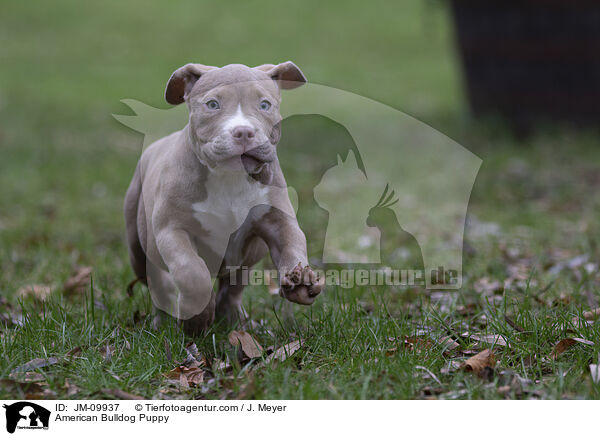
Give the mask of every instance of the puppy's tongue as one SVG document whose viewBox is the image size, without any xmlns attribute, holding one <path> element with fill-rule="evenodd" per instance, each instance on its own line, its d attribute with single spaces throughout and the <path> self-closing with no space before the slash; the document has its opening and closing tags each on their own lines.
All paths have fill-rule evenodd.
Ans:
<svg viewBox="0 0 600 436">
<path fill-rule="evenodd" d="M 241 161 L 246 171 L 250 174 L 255 174 L 260 172 L 262 169 L 262 167 L 267 164 L 249 155 L 243 154 L 241 157 Z"/>
</svg>

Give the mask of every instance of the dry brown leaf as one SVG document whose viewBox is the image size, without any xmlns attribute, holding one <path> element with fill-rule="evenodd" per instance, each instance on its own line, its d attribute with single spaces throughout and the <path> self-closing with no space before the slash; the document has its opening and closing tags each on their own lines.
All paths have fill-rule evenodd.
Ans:
<svg viewBox="0 0 600 436">
<path fill-rule="evenodd" d="M 454 372 L 462 367 L 462 362 L 460 362 L 455 360 L 451 360 L 447 362 L 447 364 L 440 371 L 441 374 L 447 375 L 453 372 Z"/>
<path fill-rule="evenodd" d="M 439 339 L 438 338 L 438 343 L 445 348 L 445 352 L 451 351 L 461 346 L 460 345 L 460 344 L 454 340 L 449 336 L 444 336 Z"/>
<path fill-rule="evenodd" d="M 590 311 L 587 311 L 582 314 L 583 318 L 587 321 L 593 321 L 600 317 L 600 308 L 597 308 Z M 580 318 L 576 317 L 572 320 L 576 323 L 579 319 Z"/>
<path fill-rule="evenodd" d="M 555 360 L 563 353 L 574 345 L 578 343 L 587 345 L 594 346 L 594 342 L 590 341 L 580 338 L 565 338 L 556 343 L 554 347 L 552 352 L 550 353 L 549 358 Z"/>
<path fill-rule="evenodd" d="M 116 349 L 114 345 L 105 344 L 101 346 L 100 345 L 99 351 L 103 358 L 105 362 L 109 362 L 113 359 L 112 358 L 115 353 Z"/>
<path fill-rule="evenodd" d="M 9 376 L 14 379 L 18 377 L 18 381 L 23 382 L 38 382 L 45 381 L 46 377 L 41 373 L 32 371 L 24 372 L 25 373 L 20 372 L 16 372 L 12 371 Z"/>
<path fill-rule="evenodd" d="M 196 344 L 193 342 L 191 342 L 186 345 L 185 349 L 188 355 L 193 355 L 191 356 L 196 357 L 200 354 Z M 167 345 L 169 344 L 167 343 L 166 343 Z"/>
<path fill-rule="evenodd" d="M 486 368 L 494 368 L 496 364 L 496 357 L 490 349 L 486 349 L 471 357 L 465 361 L 464 366 L 465 371 L 474 373 L 478 375 L 482 374 Z"/>
<path fill-rule="evenodd" d="M 23 393 L 26 399 L 39 399 L 43 398 L 44 389 L 39 383 L 29 382 L 23 382 L 17 381 L 10 379 L 2 379 L 0 382 L 0 386 L 5 389 L 10 390 L 15 389 Z"/>
<path fill-rule="evenodd" d="M 206 358 L 202 356 L 198 349 L 196 343 L 191 342 L 185 347 L 187 355 L 182 364 L 187 367 L 192 367 L 209 366 Z M 170 346 L 168 352 L 170 353 Z M 168 344 L 165 342 L 166 346 Z"/>
<path fill-rule="evenodd" d="M 253 336 L 246 332 L 242 331 L 235 331 L 235 330 L 230 333 L 228 338 L 231 345 L 235 346 L 239 345 L 246 356 L 250 358 L 257 358 L 261 356 L 263 352 L 262 346 L 258 342 Z"/>
<path fill-rule="evenodd" d="M 77 386 L 76 385 L 71 383 L 68 379 L 65 380 L 65 384 L 64 386 L 67 391 L 67 396 L 71 397 L 79 393 L 81 389 Z"/>
<path fill-rule="evenodd" d="M 91 266 L 84 266 L 82 267 L 78 267 L 71 277 L 66 280 L 63 286 L 65 293 L 68 294 L 85 293 L 90 287 L 90 282 L 91 276 L 93 269 Z"/>
<path fill-rule="evenodd" d="M 481 335 L 483 336 L 473 335 L 463 334 L 464 337 L 468 337 L 473 340 L 477 342 L 489 345 L 496 346 L 507 346 L 507 343 L 504 338 L 500 335 L 493 334 L 489 335 Z"/>
<path fill-rule="evenodd" d="M 413 337 L 405 336 L 403 344 L 404 348 L 410 351 L 414 351 L 418 353 L 428 350 L 433 346 L 433 341 L 419 337 Z"/>
<path fill-rule="evenodd" d="M 225 372 L 232 370 L 232 366 L 229 360 L 223 361 L 219 359 L 214 359 L 214 360 L 211 367 L 212 370 L 224 371 Z"/>
<path fill-rule="evenodd" d="M 504 318 L 507 323 L 514 329 L 518 332 L 522 333 L 525 332 L 524 328 L 519 325 L 509 317 L 506 315 L 505 314 Z"/>
<path fill-rule="evenodd" d="M 145 397 L 140 396 L 124 391 L 120 389 L 102 389 L 101 392 L 108 396 L 110 396 L 118 399 L 127 400 L 145 400 Z"/>
<path fill-rule="evenodd" d="M 197 367 L 188 367 L 181 365 L 178 367 L 173 369 L 167 373 L 164 374 L 164 376 L 173 381 L 177 381 L 182 388 L 186 388 L 202 384 L 204 380 L 204 370 Z"/>
<path fill-rule="evenodd" d="M 66 353 L 65 357 L 68 358 L 73 358 L 78 357 L 81 355 L 82 351 L 82 347 L 81 346 L 77 346 L 75 347 Z"/>
<path fill-rule="evenodd" d="M 589 321 L 595 320 L 596 318 L 600 317 L 600 308 L 597 308 L 590 311 L 584 312 L 583 315 L 584 318 Z"/>
<path fill-rule="evenodd" d="M 34 284 L 32 285 L 28 285 L 21 288 L 17 291 L 17 296 L 24 298 L 31 296 L 37 299 L 42 301 L 46 300 L 49 296 L 53 290 L 49 286 L 40 284 Z"/>
<path fill-rule="evenodd" d="M 45 367 L 53 365 L 59 363 L 59 360 L 55 357 L 48 358 L 37 358 L 30 361 L 16 368 L 11 372 L 11 376 L 16 373 L 22 372 L 26 372 Z"/>
<path fill-rule="evenodd" d="M 292 355 L 300 348 L 302 344 L 300 340 L 296 340 L 281 347 L 276 350 L 265 359 L 267 364 L 273 360 L 278 360 L 282 362 Z"/>
<path fill-rule="evenodd" d="M 179 375 L 179 383 L 180 387 L 186 389 L 190 387 L 190 385 L 184 372 L 181 372 Z"/>
</svg>

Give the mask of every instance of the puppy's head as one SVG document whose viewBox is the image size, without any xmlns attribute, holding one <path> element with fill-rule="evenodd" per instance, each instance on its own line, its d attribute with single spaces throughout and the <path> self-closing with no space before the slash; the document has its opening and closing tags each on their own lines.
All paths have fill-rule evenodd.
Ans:
<svg viewBox="0 0 600 436">
<path fill-rule="evenodd" d="M 191 138 L 197 155 L 213 170 L 224 171 L 240 169 L 242 165 L 248 173 L 255 175 L 263 171 L 276 156 L 275 147 L 280 137 L 280 90 L 296 88 L 306 82 L 304 75 L 296 65 L 289 61 L 278 65 L 267 64 L 253 68 L 237 64 L 228 65 L 221 68 L 196 64 L 187 64 L 174 72 L 168 82 L 165 93 L 166 101 L 176 105 L 185 101 L 188 105 L 190 113 L 189 125 Z"/>
</svg>

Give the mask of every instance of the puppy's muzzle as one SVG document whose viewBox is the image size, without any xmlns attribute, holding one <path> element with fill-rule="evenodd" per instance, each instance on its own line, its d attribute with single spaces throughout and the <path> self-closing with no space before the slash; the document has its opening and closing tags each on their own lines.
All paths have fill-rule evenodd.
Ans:
<svg viewBox="0 0 600 436">
<path fill-rule="evenodd" d="M 238 126 L 233 129 L 231 133 L 234 142 L 239 146 L 245 151 L 253 148 L 256 134 L 256 130 L 252 127 L 248 126 Z"/>
</svg>

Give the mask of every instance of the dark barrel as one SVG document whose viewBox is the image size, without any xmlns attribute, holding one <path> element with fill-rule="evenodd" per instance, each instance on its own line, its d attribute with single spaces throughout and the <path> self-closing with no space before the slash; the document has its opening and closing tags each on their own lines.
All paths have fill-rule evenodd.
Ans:
<svg viewBox="0 0 600 436">
<path fill-rule="evenodd" d="M 600 126 L 600 0 L 451 0 L 459 50 L 463 63 L 466 87 L 471 108 L 475 116 L 490 115 L 500 115 L 518 130 L 527 130 L 540 121 L 546 122 L 563 121 L 595 127 Z"/>
</svg>

